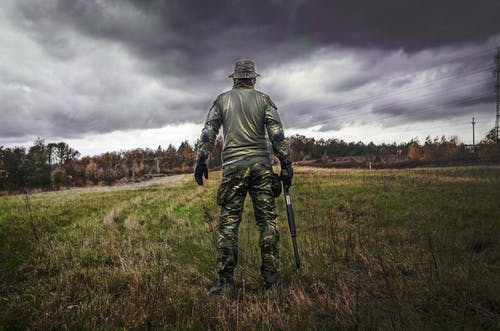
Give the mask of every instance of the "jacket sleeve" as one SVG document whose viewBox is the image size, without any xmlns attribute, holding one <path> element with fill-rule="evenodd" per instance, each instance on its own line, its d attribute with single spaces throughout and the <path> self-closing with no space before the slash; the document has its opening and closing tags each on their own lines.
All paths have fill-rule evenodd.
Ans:
<svg viewBox="0 0 500 331">
<path fill-rule="evenodd" d="M 267 104 L 265 112 L 265 120 L 267 132 L 268 136 L 273 148 L 273 152 L 279 159 L 283 163 L 287 164 L 291 163 L 289 149 L 285 141 L 285 137 L 284 132 L 281 121 L 279 117 L 276 105 L 272 101 L 267 95 Z"/>
<path fill-rule="evenodd" d="M 212 106 L 209 110 L 206 116 L 204 127 L 202 130 L 200 138 L 198 145 L 198 149 L 197 162 L 201 163 L 205 162 L 208 157 L 209 153 L 213 150 L 214 144 L 220 128 L 222 124 L 222 112 L 218 104 L 219 96 L 214 102 Z"/>
</svg>

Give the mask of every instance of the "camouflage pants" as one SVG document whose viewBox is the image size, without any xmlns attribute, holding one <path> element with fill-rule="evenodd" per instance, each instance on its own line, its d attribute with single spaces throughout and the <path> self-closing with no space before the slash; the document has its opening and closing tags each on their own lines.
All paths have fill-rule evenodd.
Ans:
<svg viewBox="0 0 500 331">
<path fill-rule="evenodd" d="M 256 221 L 259 231 L 259 244 L 261 251 L 261 274 L 265 282 L 275 283 L 279 277 L 279 256 L 278 249 L 279 235 L 276 228 L 277 215 L 275 209 L 275 201 L 271 185 L 272 168 L 268 158 L 254 157 L 231 164 L 224 167 L 222 179 L 217 195 L 217 202 L 221 207 L 218 229 L 218 247 L 217 270 L 221 278 L 227 278 L 232 276 L 238 257 L 238 230 L 241 220 L 245 198 L 248 191 L 252 201 Z"/>
</svg>

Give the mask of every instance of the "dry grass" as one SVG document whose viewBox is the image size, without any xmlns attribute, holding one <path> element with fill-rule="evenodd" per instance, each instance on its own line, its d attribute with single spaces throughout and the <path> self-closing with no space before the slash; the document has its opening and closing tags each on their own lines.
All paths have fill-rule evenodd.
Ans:
<svg viewBox="0 0 500 331">
<path fill-rule="evenodd" d="M 138 328 L 259 330 L 264 329 L 302 330 L 307 329 L 500 329 L 500 259 L 499 198 L 500 168 L 469 168 L 367 171 L 363 170 L 335 170 L 299 168 L 292 191 L 303 268 L 295 270 L 282 197 L 279 201 L 282 267 L 285 287 L 264 292 L 259 276 L 259 257 L 256 228 L 250 204 L 246 206 L 240 231 L 240 257 L 236 275 L 236 288 L 220 297 L 209 297 L 207 290 L 215 279 L 214 265 L 216 252 L 214 230 L 218 212 L 215 203 L 215 192 L 220 174 L 213 172 L 206 186 L 197 188 L 188 176 L 175 177 L 153 185 L 125 186 L 111 189 L 73 190 L 32 195 L 27 202 L 23 196 L 2 196 L 0 202 L 0 328 Z"/>
</svg>

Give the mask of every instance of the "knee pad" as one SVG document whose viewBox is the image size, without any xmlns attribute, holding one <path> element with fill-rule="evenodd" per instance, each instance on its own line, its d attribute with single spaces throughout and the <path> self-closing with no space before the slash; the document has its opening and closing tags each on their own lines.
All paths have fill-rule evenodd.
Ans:
<svg viewBox="0 0 500 331">
<path fill-rule="evenodd" d="M 267 249 L 272 248 L 276 245 L 279 240 L 279 235 L 275 228 L 273 227 L 267 227 L 267 229 L 261 233 L 259 243 L 262 248 L 266 248 Z"/>
</svg>

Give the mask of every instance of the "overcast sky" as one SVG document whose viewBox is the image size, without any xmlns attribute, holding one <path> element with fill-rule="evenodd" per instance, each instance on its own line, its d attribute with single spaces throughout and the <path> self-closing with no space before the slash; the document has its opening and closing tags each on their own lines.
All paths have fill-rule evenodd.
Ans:
<svg viewBox="0 0 500 331">
<path fill-rule="evenodd" d="M 259 77 L 256 88 L 269 94 L 278 107 L 287 135 L 298 134 L 319 138 L 336 138 L 348 141 L 401 142 L 416 137 L 457 135 L 464 143 L 472 143 L 472 117 L 476 118 L 476 137 L 483 137 L 495 123 L 494 56 L 500 41 L 500 0 L 454 1 L 391 0 L 341 1 L 273 0 L 265 1 L 55 0 L 0 0 L 0 146 L 29 145 L 39 136 L 48 142 L 64 140 L 85 155 L 115 150 L 175 145 L 186 139 L 193 143 L 199 135 L 206 113 L 217 95 L 231 88 L 230 74 L 237 59 L 248 58 L 255 60 Z"/>
</svg>

